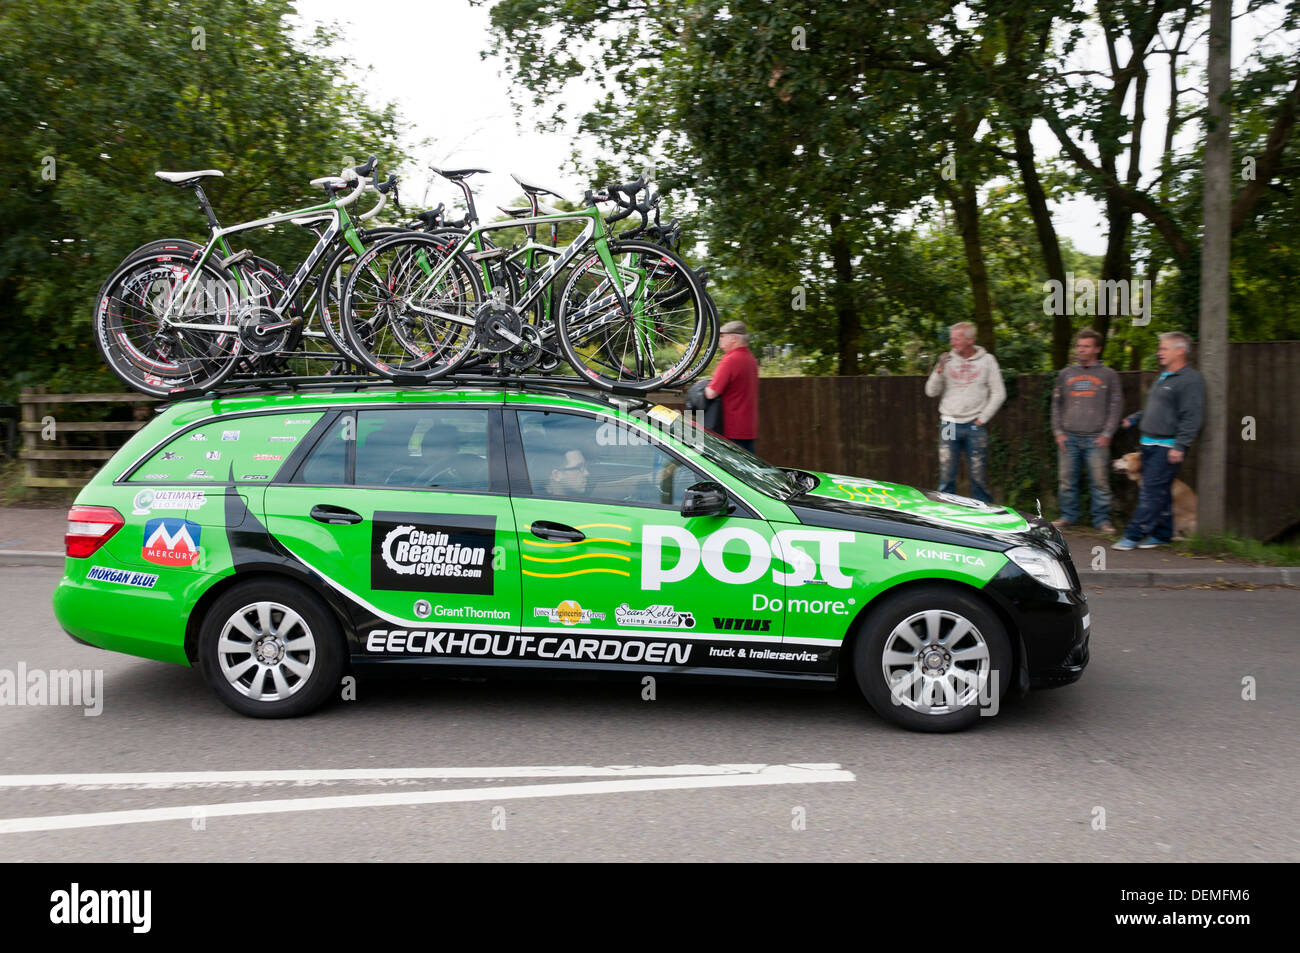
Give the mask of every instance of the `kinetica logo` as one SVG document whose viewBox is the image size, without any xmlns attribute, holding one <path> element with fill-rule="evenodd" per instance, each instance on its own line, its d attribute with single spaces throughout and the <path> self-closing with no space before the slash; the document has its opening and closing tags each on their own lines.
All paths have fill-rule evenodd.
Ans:
<svg viewBox="0 0 1300 953">
<path fill-rule="evenodd" d="M 191 566 L 198 560 L 201 531 L 200 525 L 182 518 L 154 518 L 145 523 L 142 555 L 144 559 L 153 563 L 172 566 Z"/>
</svg>

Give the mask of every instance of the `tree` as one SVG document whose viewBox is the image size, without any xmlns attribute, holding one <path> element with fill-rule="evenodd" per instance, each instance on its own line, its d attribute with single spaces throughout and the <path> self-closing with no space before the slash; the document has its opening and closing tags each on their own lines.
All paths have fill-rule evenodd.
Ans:
<svg viewBox="0 0 1300 953">
<path fill-rule="evenodd" d="M 345 158 L 379 154 L 386 169 L 399 163 L 395 109 L 372 106 L 348 78 L 348 62 L 329 55 L 330 34 L 319 30 L 307 44 L 293 40 L 288 19 L 294 8 L 285 0 L 249 4 L 200 0 L 182 5 L 161 0 L 14 0 L 0 7 L 0 123 L 7 133 L 0 141 L 0 315 L 6 333 L 0 343 L 0 360 L 8 370 L 6 391 L 35 381 L 73 389 L 115 386 L 98 359 L 90 333 L 92 302 L 101 283 L 128 252 L 148 240 L 180 236 L 203 239 L 204 222 L 189 191 L 182 192 L 153 178 L 154 170 L 219 168 L 226 174 L 207 190 L 224 223 L 246 220 L 315 200 L 307 181 L 339 170 Z M 291 266 L 306 244 L 302 230 L 282 227 L 249 235 L 253 250 Z"/>
</svg>

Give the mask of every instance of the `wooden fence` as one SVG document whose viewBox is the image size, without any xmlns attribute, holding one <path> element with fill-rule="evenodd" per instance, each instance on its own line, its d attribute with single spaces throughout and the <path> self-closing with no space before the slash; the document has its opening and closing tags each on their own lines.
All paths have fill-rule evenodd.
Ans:
<svg viewBox="0 0 1300 953">
<path fill-rule="evenodd" d="M 111 458 L 132 434 L 147 422 L 154 399 L 138 394 L 47 394 L 44 388 L 23 389 L 20 395 L 21 417 L 19 428 L 23 445 L 20 458 L 24 464 L 24 485 L 30 488 L 79 488 L 89 480 L 104 462 Z M 105 416 L 124 419 L 88 419 Z"/>
<path fill-rule="evenodd" d="M 760 387 L 760 455 L 778 465 L 795 465 L 928 487 L 937 483 L 937 401 L 924 396 L 924 377 L 763 378 Z M 1300 342 L 1234 343 L 1230 347 L 1228 479 L 1228 527 L 1243 535 L 1263 539 L 1278 537 L 1300 524 Z M 151 399 L 135 394 L 51 395 L 38 388 L 21 392 L 23 455 L 27 487 L 79 487 L 149 418 Z M 991 424 L 991 479 L 997 500 L 1032 510 L 1036 497 L 1055 516 L 1056 459 L 1049 429 L 1050 375 L 1020 377 L 1007 381 L 1008 399 Z M 1157 371 L 1121 373 L 1125 413 L 1137 410 Z M 1133 504 L 1136 490 L 1125 477 L 1113 479 L 1121 513 Z M 1137 433 L 1121 431 L 1111 450 L 1115 456 L 1136 448 Z M 1196 487 L 1196 445 L 1181 476 Z M 104 413 L 103 404 L 114 405 L 109 420 L 77 419 Z M 680 395 L 662 395 L 665 403 L 680 405 Z M 1247 439 L 1249 423 L 1253 419 L 1254 439 Z"/>
</svg>

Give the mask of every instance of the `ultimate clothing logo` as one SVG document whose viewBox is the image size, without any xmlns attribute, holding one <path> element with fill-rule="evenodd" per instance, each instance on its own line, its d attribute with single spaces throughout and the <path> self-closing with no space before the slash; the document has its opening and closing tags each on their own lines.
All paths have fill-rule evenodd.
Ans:
<svg viewBox="0 0 1300 953">
<path fill-rule="evenodd" d="M 492 555 L 495 544 L 495 517 L 458 515 L 436 516 L 437 523 L 430 523 L 428 515 L 377 512 L 372 525 L 371 586 L 375 590 L 454 593 L 493 595 Z"/>
<path fill-rule="evenodd" d="M 180 518 L 153 518 L 145 524 L 142 557 L 152 563 L 171 566 L 193 566 L 198 559 L 201 528 L 199 524 Z"/>
</svg>

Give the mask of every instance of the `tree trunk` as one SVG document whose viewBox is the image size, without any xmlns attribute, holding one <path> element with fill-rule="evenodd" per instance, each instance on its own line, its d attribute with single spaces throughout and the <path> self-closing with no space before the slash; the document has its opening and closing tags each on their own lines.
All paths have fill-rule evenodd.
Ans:
<svg viewBox="0 0 1300 953">
<path fill-rule="evenodd" d="M 990 293 L 980 230 L 978 199 L 974 182 L 965 181 L 949 193 L 963 244 L 967 271 L 971 289 L 974 313 L 973 318 L 977 331 L 976 341 L 990 353 L 995 353 L 993 320 Z"/>
<path fill-rule="evenodd" d="M 844 233 L 842 217 L 839 212 L 833 211 L 827 216 L 830 228 L 829 247 L 835 279 L 832 295 L 837 318 L 839 375 L 854 376 L 861 373 L 858 357 L 861 345 L 861 317 L 856 306 L 853 285 L 853 271 L 851 250 Z"/>
<path fill-rule="evenodd" d="M 1058 282 L 1065 295 L 1069 293 L 1058 239 L 1040 180 L 1036 171 L 1034 151 L 1028 127 L 1020 124 L 1012 124 L 1017 162 L 1049 278 Z M 1072 331 L 1070 318 L 1063 307 L 1052 319 L 1052 354 L 1053 368 L 1060 369 L 1069 364 L 1069 348 Z"/>
<path fill-rule="evenodd" d="M 1207 135 L 1204 153 L 1204 195 L 1200 314 L 1200 369 L 1206 381 L 1206 416 L 1198 469 L 1198 530 L 1203 533 L 1223 533 L 1225 526 L 1228 366 L 1228 316 L 1232 189 L 1230 133 L 1230 78 L 1231 0 L 1211 0 L 1208 69 Z"/>
</svg>

